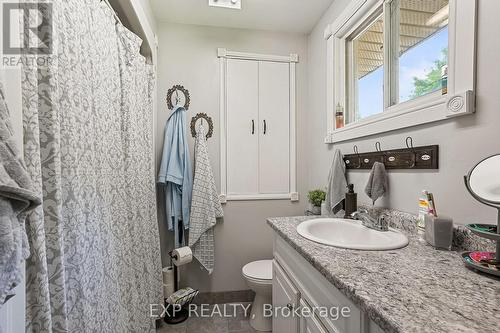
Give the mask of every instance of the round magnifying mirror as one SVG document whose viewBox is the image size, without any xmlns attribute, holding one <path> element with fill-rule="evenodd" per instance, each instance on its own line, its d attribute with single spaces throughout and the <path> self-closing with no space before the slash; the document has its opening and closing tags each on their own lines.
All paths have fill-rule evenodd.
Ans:
<svg viewBox="0 0 500 333">
<path fill-rule="evenodd" d="M 468 188 L 475 198 L 487 204 L 498 205 L 500 206 L 500 154 L 491 156 L 481 161 L 471 170 L 466 178 Z"/>
</svg>

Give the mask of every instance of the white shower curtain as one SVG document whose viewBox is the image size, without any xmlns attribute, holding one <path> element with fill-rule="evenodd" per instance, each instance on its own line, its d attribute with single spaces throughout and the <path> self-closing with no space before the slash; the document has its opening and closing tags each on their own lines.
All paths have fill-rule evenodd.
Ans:
<svg viewBox="0 0 500 333">
<path fill-rule="evenodd" d="M 152 126 L 153 108 L 152 103 L 153 81 L 152 68 L 139 53 L 140 39 L 118 23 L 107 5 L 99 0 L 53 0 L 53 52 L 51 64 L 37 67 L 30 61 L 23 69 L 23 109 L 26 165 L 43 197 L 43 205 L 28 218 L 27 225 L 31 256 L 27 262 L 27 332 L 154 332 L 154 318 L 150 318 L 150 304 L 162 303 L 161 268 L 155 194 Z"/>
</svg>

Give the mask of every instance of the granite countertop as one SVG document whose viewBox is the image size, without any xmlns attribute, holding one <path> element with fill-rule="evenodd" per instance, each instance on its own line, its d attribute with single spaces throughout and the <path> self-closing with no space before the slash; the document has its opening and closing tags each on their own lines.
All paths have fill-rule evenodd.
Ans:
<svg viewBox="0 0 500 333">
<path fill-rule="evenodd" d="M 436 250 L 427 244 L 418 233 L 405 232 L 409 239 L 409 245 L 403 249 L 386 251 L 365 251 L 342 249 L 324 245 L 305 239 L 296 232 L 296 225 L 312 217 L 285 217 L 268 219 L 268 224 L 289 244 L 319 271 L 337 288 L 351 300 L 386 332 L 496 332 L 500 332 L 500 279 L 479 274 L 466 268 L 462 262 L 458 252 Z"/>
</svg>

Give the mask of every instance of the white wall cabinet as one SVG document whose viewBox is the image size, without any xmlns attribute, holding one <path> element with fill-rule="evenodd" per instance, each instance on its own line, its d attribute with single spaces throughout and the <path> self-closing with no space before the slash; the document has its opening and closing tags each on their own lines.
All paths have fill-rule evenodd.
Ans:
<svg viewBox="0 0 500 333">
<path fill-rule="evenodd" d="M 286 63 L 270 62 L 259 61 L 259 94 L 258 98 L 259 104 L 259 123 L 260 127 L 259 134 L 259 193 L 268 194 L 285 194 L 290 193 L 290 141 L 295 139 L 290 137 L 290 77 L 289 72 L 290 65 Z"/>
<path fill-rule="evenodd" d="M 227 165 L 228 193 L 249 194 L 258 193 L 258 189 L 259 161 L 257 157 L 259 153 L 258 126 L 259 122 L 258 105 L 258 62 L 243 60 L 230 60 L 227 64 L 227 104 L 230 111 L 227 115 Z"/>
<path fill-rule="evenodd" d="M 221 201 L 232 200 L 281 199 L 298 200 L 296 184 L 295 111 L 295 64 L 298 60 L 296 55 L 288 57 L 232 52 L 219 48 L 219 55 L 221 62 Z"/>
<path fill-rule="evenodd" d="M 292 308 L 301 307 L 296 312 L 300 316 L 290 317 L 273 316 L 273 333 L 382 333 L 383 331 L 376 323 L 369 319 L 367 315 L 343 294 L 284 240 L 275 233 L 274 241 L 273 286 L 273 309 L 281 309 L 285 303 Z M 300 310 L 304 308 L 311 309 L 310 313 Z"/>
</svg>

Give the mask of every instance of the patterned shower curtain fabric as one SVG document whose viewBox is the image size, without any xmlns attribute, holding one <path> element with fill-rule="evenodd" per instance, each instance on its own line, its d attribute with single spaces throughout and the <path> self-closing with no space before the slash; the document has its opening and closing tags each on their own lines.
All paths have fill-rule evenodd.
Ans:
<svg viewBox="0 0 500 333">
<path fill-rule="evenodd" d="M 23 116 L 25 136 L 24 159 L 44 203 L 27 219 L 27 231 L 32 254 L 27 263 L 26 332 L 155 332 L 154 318 L 150 318 L 150 305 L 162 302 L 161 264 L 156 209 L 152 130 L 154 77 L 152 68 L 139 53 L 141 40 L 116 21 L 112 12 L 105 3 L 98 0 L 53 1 L 53 54 L 50 66 L 36 67 L 29 61 L 23 69 Z"/>
<path fill-rule="evenodd" d="M 25 219 L 29 212 L 41 203 L 39 198 L 32 190 L 32 182 L 24 164 L 22 155 L 15 139 L 10 114 L 5 97 L 3 86 L 0 82 L 0 308 L 11 297 L 15 295 L 14 288 L 20 284 L 24 276 L 22 264 L 29 255 L 29 249 L 25 226 Z"/>
</svg>

